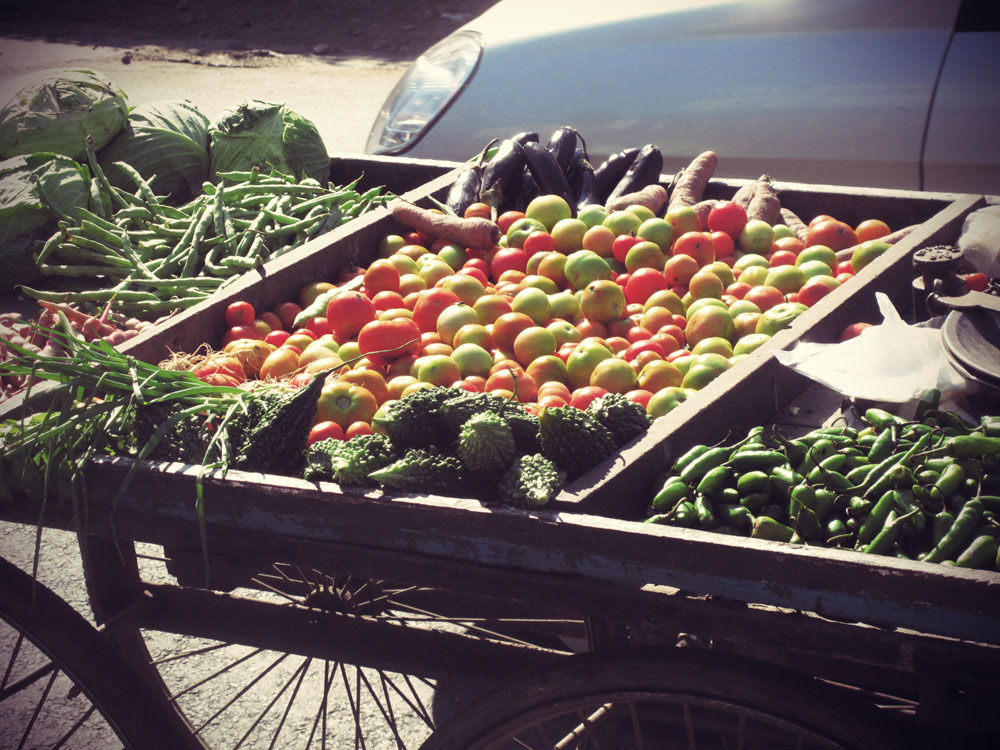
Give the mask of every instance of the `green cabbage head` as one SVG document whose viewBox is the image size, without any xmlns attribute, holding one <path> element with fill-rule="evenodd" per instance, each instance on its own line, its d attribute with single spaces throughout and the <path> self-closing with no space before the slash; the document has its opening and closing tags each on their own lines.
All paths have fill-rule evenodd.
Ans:
<svg viewBox="0 0 1000 750">
<path fill-rule="evenodd" d="M 125 93 L 102 74 L 87 70 L 68 70 L 46 76 L 30 84 L 17 93 L 0 112 L 0 157 L 4 158 L 37 152 L 48 152 L 62 154 L 82 161 L 86 160 L 86 136 L 91 135 L 95 149 L 99 149 L 117 135 L 127 121 L 128 109 Z"/>
<path fill-rule="evenodd" d="M 329 182 L 330 158 L 314 123 L 283 105 L 254 100 L 249 100 L 221 114 L 210 127 L 210 144 L 211 180 L 216 181 L 219 172 L 250 170 L 256 166 L 266 172 L 272 169 L 299 179 L 310 177 L 325 185 Z"/>
<path fill-rule="evenodd" d="M 72 159 L 58 154 L 38 152 L 30 155 L 22 155 L 0 162 L 0 289 L 9 289 L 39 275 L 32 254 L 55 230 L 58 219 L 66 218 L 74 224 L 79 217 L 76 209 L 88 207 L 90 179 L 88 169 Z"/>
<path fill-rule="evenodd" d="M 124 162 L 138 171 L 158 195 L 169 196 L 170 202 L 178 203 L 200 194 L 202 185 L 209 175 L 208 127 L 210 121 L 189 100 L 145 103 L 136 107 L 130 112 L 127 125 L 112 141 L 97 154 L 99 163 L 112 185 L 132 192 L 137 188 L 134 183 L 115 162 Z"/>
</svg>

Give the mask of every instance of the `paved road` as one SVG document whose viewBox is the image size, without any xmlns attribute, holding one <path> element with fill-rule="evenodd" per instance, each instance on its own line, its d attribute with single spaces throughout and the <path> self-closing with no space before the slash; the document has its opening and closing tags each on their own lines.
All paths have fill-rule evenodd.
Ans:
<svg viewBox="0 0 1000 750">
<path fill-rule="evenodd" d="M 282 102 L 316 123 L 330 154 L 362 153 L 372 122 L 386 96 L 405 69 L 405 65 L 372 59 L 354 59 L 333 63 L 320 58 L 288 57 L 265 59 L 256 67 L 234 67 L 232 59 L 207 57 L 193 62 L 189 54 L 176 56 L 186 62 L 134 58 L 126 64 L 125 50 L 0 39 L 0 103 L 4 103 L 40 72 L 51 69 L 85 67 L 102 71 L 125 90 L 131 104 L 164 99 L 189 99 L 210 118 L 219 111 L 250 98 Z M 46 529 L 42 536 L 39 578 L 92 620 L 84 589 L 80 558 L 73 534 Z M 35 546 L 36 528 L 0 522 L 0 555 L 30 571 Z M 217 731 L 214 737 L 227 740 L 230 747 L 266 704 L 266 697 L 247 708 L 239 719 Z M 354 747 L 354 723 L 348 710 L 340 710 L 336 718 L 340 723 L 328 729 L 333 747 Z M 260 694 L 272 694 L 294 673 L 299 662 L 272 670 Z M 313 667 L 300 693 L 316 706 L 323 677 Z M 226 686 L 208 686 L 203 690 L 205 710 L 224 692 L 241 683 L 234 671 Z M 153 647 L 161 655 L 192 646 L 189 642 L 158 638 Z M 294 745 L 304 747 L 314 709 L 310 715 L 290 717 L 301 737 Z M 397 742 L 385 728 L 380 735 L 368 739 L 366 748 L 397 748 Z M 416 747 L 423 732 L 418 723 L 403 735 L 407 747 Z M 90 736 L 78 746 L 103 749 L 112 745 L 99 736 Z M 9 735 L 0 730 L 0 749 L 16 745 Z M 233 658 L 232 648 L 214 661 L 220 666 Z M 264 723 L 273 725 L 281 716 L 273 710 Z M 199 669 L 211 670 L 212 659 L 201 659 Z M 243 747 L 267 747 L 258 740 L 249 740 Z M 330 699 L 346 707 L 342 691 Z M 362 711 L 378 711 L 370 698 Z M 427 691 L 421 688 L 422 698 L 428 699 Z M 267 664 L 266 654 L 258 663 Z"/>
</svg>

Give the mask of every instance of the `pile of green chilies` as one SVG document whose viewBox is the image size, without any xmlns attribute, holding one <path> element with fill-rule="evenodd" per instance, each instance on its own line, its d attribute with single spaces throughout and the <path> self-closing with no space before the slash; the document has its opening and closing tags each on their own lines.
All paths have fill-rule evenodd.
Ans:
<svg viewBox="0 0 1000 750">
<path fill-rule="evenodd" d="M 197 304 L 233 278 L 347 222 L 394 197 L 378 186 L 360 194 L 355 189 L 358 179 L 346 186 L 325 186 L 309 177 L 300 181 L 276 171 L 265 175 L 258 171 L 220 173 L 218 183 L 204 183 L 202 195 L 177 208 L 164 203 L 137 171 L 121 161 L 117 163 L 139 187 L 134 194 L 110 185 L 95 159 L 91 159 L 92 191 L 91 210 L 81 209 L 75 221 L 63 220 L 36 258 L 39 271 L 51 276 L 92 277 L 102 286 L 82 291 L 48 291 L 22 286 L 24 294 L 41 301 L 97 306 L 108 305 L 124 316 L 148 321 Z"/>
<path fill-rule="evenodd" d="M 977 568 L 1000 569 L 1000 417 L 983 417 L 979 424 L 968 424 L 957 415 L 932 408 L 911 421 L 874 407 L 862 415 L 863 429 L 841 426 L 818 428 L 794 440 L 777 434 L 767 442 L 758 426 L 743 440 L 726 446 L 695 445 L 677 459 L 649 505 L 647 521 L 786 542 L 848 548 L 861 552 Z"/>
</svg>

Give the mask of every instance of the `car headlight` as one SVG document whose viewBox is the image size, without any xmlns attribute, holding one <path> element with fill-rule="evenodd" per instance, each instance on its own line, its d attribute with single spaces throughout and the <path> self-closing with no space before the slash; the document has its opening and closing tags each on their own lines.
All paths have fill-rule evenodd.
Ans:
<svg viewBox="0 0 1000 750">
<path fill-rule="evenodd" d="M 474 31 L 459 31 L 447 37 L 429 49 L 416 60 L 390 93 L 376 118 L 366 146 L 366 153 L 398 153 L 413 145 L 462 90 L 476 69 L 482 54 L 481 35 Z"/>
</svg>

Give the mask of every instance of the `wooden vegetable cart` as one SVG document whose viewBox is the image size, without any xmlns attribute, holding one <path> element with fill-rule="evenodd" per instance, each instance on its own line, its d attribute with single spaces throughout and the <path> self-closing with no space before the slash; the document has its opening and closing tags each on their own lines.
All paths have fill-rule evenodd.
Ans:
<svg viewBox="0 0 1000 750">
<path fill-rule="evenodd" d="M 829 295 L 765 345 L 652 426 L 648 434 L 571 484 L 548 509 L 532 512 L 450 497 L 395 495 L 238 471 L 204 476 L 204 517 L 195 512 L 197 465 L 143 462 L 121 497 L 116 497 L 132 461 L 101 458 L 88 467 L 86 509 L 48 506 L 44 525 L 78 530 L 92 605 L 105 630 L 143 680 L 167 696 L 194 747 L 297 746 L 325 737 L 329 747 L 417 747 L 451 713 L 451 726 L 433 733 L 425 747 L 758 747 L 927 747 L 995 742 L 1000 725 L 1000 573 L 966 570 L 838 550 L 762 541 L 638 522 L 661 472 L 687 447 L 767 422 L 808 389 L 810 382 L 779 364 L 772 353 L 802 340 L 832 341 L 847 322 L 877 319 L 874 291 L 882 290 L 903 307 L 910 293 L 910 256 L 918 247 L 955 241 L 965 215 L 987 202 L 982 196 L 883 191 L 781 184 L 781 203 L 804 217 L 826 212 L 852 223 L 875 216 L 895 226 L 922 225 L 849 283 Z M 130 342 L 129 352 L 151 363 L 222 336 L 224 307 L 241 298 L 263 309 L 293 296 L 304 283 L 330 278 L 344 265 L 370 261 L 380 238 L 399 229 L 381 209 L 247 275 L 215 297 Z M 456 175 L 450 165 L 397 162 L 387 175 L 421 169 L 421 184 L 404 197 L 426 204 L 428 194 L 442 195 Z M 250 692 L 277 663 L 295 664 L 267 698 Z M 23 499 L 0 510 L 9 520 L 37 523 L 38 507 Z M 157 633 L 181 634 L 191 643 L 183 654 L 158 654 Z M 230 723 L 242 700 L 257 704 L 249 732 Z M 706 197 L 729 197 L 743 183 L 716 179 Z M 258 655 L 270 665 L 247 676 L 235 676 Z M 347 715 L 347 735 L 335 735 L 334 714 Z M 169 577 L 148 572 L 165 565 Z"/>
</svg>

